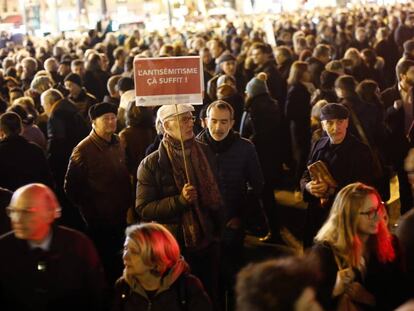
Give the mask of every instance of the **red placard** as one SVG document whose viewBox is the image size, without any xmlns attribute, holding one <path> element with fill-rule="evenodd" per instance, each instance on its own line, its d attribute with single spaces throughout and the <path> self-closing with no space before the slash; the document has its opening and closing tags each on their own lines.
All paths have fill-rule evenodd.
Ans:
<svg viewBox="0 0 414 311">
<path fill-rule="evenodd" d="M 170 104 L 185 104 L 202 105 L 203 73 L 200 56 L 191 56 L 189 57 L 151 58 L 134 58 L 134 65 L 135 92 L 137 105 L 144 106 L 152 106 Z"/>
</svg>

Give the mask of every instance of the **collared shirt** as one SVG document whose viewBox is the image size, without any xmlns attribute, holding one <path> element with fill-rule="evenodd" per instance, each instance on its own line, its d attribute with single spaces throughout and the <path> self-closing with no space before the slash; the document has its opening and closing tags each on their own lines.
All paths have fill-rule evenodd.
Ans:
<svg viewBox="0 0 414 311">
<path fill-rule="evenodd" d="M 52 230 L 50 230 L 50 231 L 46 238 L 39 244 L 35 243 L 32 241 L 28 241 L 28 242 L 30 249 L 40 248 L 45 251 L 47 251 L 51 248 L 50 247 L 52 236 Z"/>
</svg>

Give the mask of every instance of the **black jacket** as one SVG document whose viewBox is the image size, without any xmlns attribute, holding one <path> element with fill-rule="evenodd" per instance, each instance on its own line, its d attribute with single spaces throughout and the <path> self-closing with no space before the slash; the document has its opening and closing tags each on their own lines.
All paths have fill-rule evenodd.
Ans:
<svg viewBox="0 0 414 311">
<path fill-rule="evenodd" d="M 48 148 L 47 152 L 48 160 L 57 183 L 59 187 L 63 187 L 63 183 L 70 156 L 74 147 L 83 139 L 88 135 L 90 129 L 88 125 L 72 102 L 66 99 L 63 99 L 56 103 L 47 124 L 48 130 Z"/>
<path fill-rule="evenodd" d="M 277 183 L 280 179 L 282 167 L 282 162 L 285 146 L 285 142 L 281 132 L 282 125 L 281 120 L 281 112 L 278 103 L 267 93 L 252 98 L 247 102 L 240 129 L 241 136 L 247 138 L 252 141 L 256 148 L 264 177 L 266 182 L 273 184 Z"/>
<path fill-rule="evenodd" d="M 220 142 L 213 141 L 207 129 L 197 135 L 197 140 L 209 145 L 210 150 L 215 154 L 210 164 L 217 173 L 217 179 L 221 193 L 225 203 L 224 221 L 226 222 L 234 217 L 242 218 L 244 215 L 244 209 L 246 201 L 248 183 L 252 187 L 255 194 L 260 195 L 262 190 L 264 181 L 259 161 L 254 145 L 246 139 L 240 137 L 238 133 L 230 132 L 226 138 Z"/>
<path fill-rule="evenodd" d="M 81 233 L 64 227 L 57 226 L 53 228 L 50 249 L 42 254 L 37 254 L 30 247 L 26 240 L 18 239 L 10 232 L 0 237 L 0 310 L 5 311 L 28 311 L 41 310 L 45 311 L 60 310 L 102 310 L 102 304 L 104 284 L 103 270 L 97 253 L 91 241 Z M 41 266 L 45 269 L 39 270 Z"/>
<path fill-rule="evenodd" d="M 52 175 L 45 155 L 40 147 L 33 143 L 29 142 L 21 136 L 17 135 L 13 135 L 5 138 L 0 143 L 0 187 L 3 187 L 13 191 L 20 187 L 29 183 L 42 183 L 47 185 L 53 187 Z"/>
<path fill-rule="evenodd" d="M 385 122 L 388 127 L 390 131 L 390 145 L 388 149 L 389 157 L 393 163 L 396 168 L 402 167 L 405 158 L 407 154 L 409 149 L 413 146 L 413 141 L 409 141 L 405 127 L 405 113 L 403 107 L 397 109 L 393 106 L 394 102 L 401 99 L 401 95 L 398 89 L 398 84 L 392 87 L 385 90 L 381 95 L 383 101 L 386 108 L 385 115 Z M 410 104 L 412 104 L 414 112 L 414 101 Z M 411 99 L 414 94 L 414 91 L 411 95 Z"/>
<path fill-rule="evenodd" d="M 256 68 L 255 73 L 265 72 L 267 75 L 267 84 L 270 94 L 272 98 L 278 101 L 279 105 L 284 105 L 286 99 L 287 89 L 287 83 L 282 77 L 277 68 L 275 61 L 272 59 L 263 65 Z M 281 111 L 284 111 L 283 107 L 281 107 Z"/>
<path fill-rule="evenodd" d="M 323 136 L 320 140 L 316 142 L 311 151 L 308 162 L 309 165 L 321 159 L 326 164 L 328 169 L 332 176 L 338 184 L 335 194 L 348 184 L 359 181 L 367 184 L 372 185 L 373 181 L 373 171 L 371 154 L 367 146 L 358 140 L 352 135 L 348 133 L 343 142 L 337 145 L 332 145 L 330 142 L 329 137 Z M 301 180 L 301 189 L 302 189 L 305 201 L 319 201 L 319 199 L 314 197 L 305 190 L 306 183 L 312 180 L 311 179 L 308 169 L 306 169 Z"/>
<path fill-rule="evenodd" d="M 211 311 L 212 309 L 211 303 L 200 281 L 193 275 L 187 273 L 181 275 L 169 288 L 161 292 L 155 294 L 153 297 L 149 298 L 145 292 L 139 293 L 131 290 L 129 286 L 123 278 L 119 279 L 115 286 L 115 300 L 111 311 L 163 311 L 167 310 L 172 311 Z"/>
<path fill-rule="evenodd" d="M 375 254 L 371 254 L 370 259 L 367 263 L 366 277 L 362 279 L 360 274 L 356 270 L 357 280 L 376 298 L 376 305 L 372 307 L 360 305 L 365 310 L 391 311 L 404 302 L 407 297 L 407 292 L 405 288 L 405 282 L 402 267 L 398 240 L 394 238 L 393 243 L 396 254 L 396 258 L 393 262 L 385 263 L 380 263 Z M 312 249 L 312 252 L 319 261 L 321 277 L 318 289 L 318 299 L 326 311 L 333 310 L 337 302 L 332 297 L 332 293 L 336 280 L 338 269 L 332 249 L 327 244 L 315 244 Z"/>
<path fill-rule="evenodd" d="M 310 122 L 311 109 L 310 102 L 310 94 L 306 87 L 301 83 L 298 83 L 290 86 L 287 96 L 285 107 L 286 108 L 285 113 L 286 119 L 289 125 L 292 143 L 302 149 L 308 154 L 310 146 L 311 135 Z"/>
<path fill-rule="evenodd" d="M 414 298 L 414 238 L 413 240 L 414 232 L 414 209 L 412 209 L 403 215 L 399 222 L 396 233 L 400 241 L 402 250 L 404 257 L 404 262 L 407 275 L 407 279 L 410 291 L 410 298 Z"/>
<path fill-rule="evenodd" d="M 9 204 L 13 193 L 10 191 L 6 189 L 2 188 L 0 188 L 0 235 L 1 235 L 10 231 L 11 229 L 10 219 L 7 215 L 6 212 L 6 208 Z"/>
<path fill-rule="evenodd" d="M 108 94 L 107 87 L 106 87 L 108 79 L 109 79 L 109 74 L 106 72 L 102 70 L 98 70 L 94 71 L 90 70 L 86 70 L 84 77 L 84 86 L 87 90 L 89 92 L 95 97 L 99 103 L 103 100 L 104 96 Z"/>
</svg>

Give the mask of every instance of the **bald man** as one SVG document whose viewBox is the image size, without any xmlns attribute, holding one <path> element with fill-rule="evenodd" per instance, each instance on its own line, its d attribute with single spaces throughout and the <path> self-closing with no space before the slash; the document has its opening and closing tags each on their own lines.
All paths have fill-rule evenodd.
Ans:
<svg viewBox="0 0 414 311">
<path fill-rule="evenodd" d="M 54 193 L 46 186 L 42 184 L 29 184 L 16 190 L 13 195 L 7 210 L 13 230 L 0 237 L 0 310 L 4 311 L 13 310 L 101 310 L 102 290 L 104 286 L 103 273 L 98 255 L 91 241 L 81 233 L 64 227 L 54 225 L 54 221 L 61 213 Z"/>
</svg>

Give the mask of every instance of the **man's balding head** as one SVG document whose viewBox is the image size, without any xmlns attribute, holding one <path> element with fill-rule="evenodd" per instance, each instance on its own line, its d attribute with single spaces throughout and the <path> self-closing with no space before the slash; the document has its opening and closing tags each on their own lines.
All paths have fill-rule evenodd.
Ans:
<svg viewBox="0 0 414 311">
<path fill-rule="evenodd" d="M 51 72 L 57 72 L 58 70 L 59 64 L 55 58 L 53 57 L 49 57 L 51 58 L 46 59 L 44 63 L 44 67 L 46 71 Z"/>
<path fill-rule="evenodd" d="M 49 235 L 51 225 L 61 212 L 56 197 L 50 188 L 42 184 L 28 184 L 16 190 L 13 195 L 8 210 L 15 236 L 18 238 L 35 242 L 40 243 Z"/>
<path fill-rule="evenodd" d="M 60 91 L 52 88 L 45 91 L 41 94 L 41 104 L 45 112 L 49 117 L 50 115 L 53 107 L 56 102 L 64 98 L 64 97 Z"/>
</svg>

